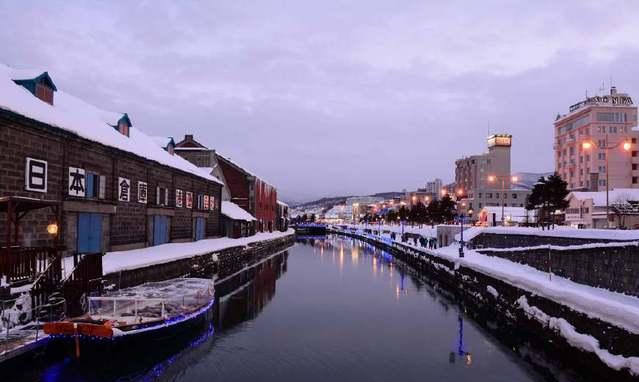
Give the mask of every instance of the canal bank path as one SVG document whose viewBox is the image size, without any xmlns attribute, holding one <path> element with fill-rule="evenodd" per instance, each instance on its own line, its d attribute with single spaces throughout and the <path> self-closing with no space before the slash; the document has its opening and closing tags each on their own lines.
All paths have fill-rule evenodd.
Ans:
<svg viewBox="0 0 639 382">
<path fill-rule="evenodd" d="M 122 271 L 142 268 L 203 255 L 233 247 L 244 246 L 258 242 L 271 240 L 286 237 L 294 234 L 294 230 L 290 229 L 282 233 L 278 231 L 274 232 L 257 233 L 253 236 L 234 239 L 232 238 L 215 238 L 183 243 L 172 243 L 132 250 L 113 252 L 106 253 L 103 257 L 103 272 L 105 275 Z"/>
</svg>

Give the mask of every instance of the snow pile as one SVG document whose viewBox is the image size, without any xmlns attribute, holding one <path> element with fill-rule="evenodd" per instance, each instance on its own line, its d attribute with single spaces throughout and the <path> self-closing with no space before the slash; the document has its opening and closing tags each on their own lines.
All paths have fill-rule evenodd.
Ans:
<svg viewBox="0 0 639 382">
<path fill-rule="evenodd" d="M 496 299 L 499 295 L 499 293 L 493 286 L 489 285 L 486 288 L 488 293 L 489 293 L 495 297 Z"/>
<path fill-rule="evenodd" d="M 31 295 L 27 293 L 22 293 L 15 301 L 12 307 L 0 312 L 0 331 L 3 330 L 10 329 L 16 326 L 25 324 L 31 321 L 32 317 Z"/>
<path fill-rule="evenodd" d="M 252 243 L 285 237 L 294 234 L 294 230 L 290 229 L 286 232 L 258 233 L 254 236 L 235 239 L 229 238 L 220 238 L 206 239 L 193 242 L 183 243 L 172 243 L 132 250 L 106 253 L 103 257 L 103 273 L 106 274 L 135 269 L 155 265 L 202 255 L 232 247 L 242 246 L 246 246 Z"/>
<path fill-rule="evenodd" d="M 130 152 L 139 156 L 195 175 L 216 183 L 223 184 L 216 178 L 203 172 L 196 166 L 177 155 L 171 155 L 163 149 L 151 138 L 136 128 L 131 128 L 129 137 L 122 135 L 112 127 L 124 114 L 115 113 L 102 110 L 60 90 L 54 93 L 54 106 L 50 105 L 40 100 L 23 87 L 14 83 L 12 79 L 29 79 L 37 77 L 43 72 L 31 71 L 17 71 L 0 63 L 0 108 L 10 111 L 78 135 L 86 139 L 111 147 Z"/>
<path fill-rule="evenodd" d="M 547 327 L 554 330 L 567 340 L 570 345 L 584 351 L 596 354 L 599 359 L 609 367 L 616 370 L 628 369 L 634 375 L 639 375 L 639 357 L 625 357 L 621 355 L 613 355 L 608 351 L 601 348 L 598 340 L 591 336 L 583 334 L 577 332 L 574 326 L 562 318 L 551 317 L 537 307 L 529 305 L 526 296 L 521 296 L 517 301 L 518 306 L 530 317 Z"/>
<path fill-rule="evenodd" d="M 618 230 L 596 229 L 580 229 L 564 226 L 556 226 L 555 229 L 547 230 L 542 230 L 541 228 L 531 227 L 472 227 L 464 232 L 464 239 L 467 241 L 483 233 L 516 235 L 522 235 L 571 238 L 584 239 L 592 239 L 620 241 L 639 241 L 639 230 Z M 459 242 L 459 235 L 455 235 L 455 239 Z"/>
<path fill-rule="evenodd" d="M 254 221 L 256 220 L 252 215 L 233 202 L 227 201 L 222 201 L 221 206 L 221 213 L 226 216 L 233 220 Z"/>
</svg>

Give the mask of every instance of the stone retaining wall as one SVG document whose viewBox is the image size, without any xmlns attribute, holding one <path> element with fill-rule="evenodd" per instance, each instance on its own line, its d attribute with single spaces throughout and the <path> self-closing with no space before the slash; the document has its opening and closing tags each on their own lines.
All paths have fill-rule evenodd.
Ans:
<svg viewBox="0 0 639 382">
<path fill-rule="evenodd" d="M 600 243 L 617 242 L 617 241 L 602 239 L 592 239 L 548 236 L 536 235 L 504 234 L 494 233 L 480 233 L 468 242 L 475 248 L 504 248 L 527 247 L 542 245 L 549 245 L 564 246 Z M 623 243 L 623 240 L 618 241 Z"/>
<path fill-rule="evenodd" d="M 604 246 L 592 248 L 532 248 L 528 249 L 522 248 L 510 250 L 476 250 L 483 254 L 504 258 L 514 262 L 528 265 L 542 271 L 552 273 L 579 283 L 611 290 L 632 295 L 639 296 L 639 247 L 635 244 L 619 244 L 619 246 Z"/>
<path fill-rule="evenodd" d="M 145 282 L 159 281 L 186 276 L 209 276 L 217 272 L 221 277 L 234 272 L 251 263 L 271 254 L 284 250 L 293 245 L 296 236 L 292 234 L 285 237 L 252 243 L 247 246 L 240 246 L 232 247 L 202 255 L 137 269 L 121 271 L 104 275 L 103 279 L 105 286 L 117 289 L 129 287 L 141 284 Z"/>
</svg>

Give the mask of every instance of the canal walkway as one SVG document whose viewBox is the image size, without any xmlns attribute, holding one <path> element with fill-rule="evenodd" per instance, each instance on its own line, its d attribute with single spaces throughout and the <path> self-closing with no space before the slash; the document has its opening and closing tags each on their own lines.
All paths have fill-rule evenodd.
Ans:
<svg viewBox="0 0 639 382">
<path fill-rule="evenodd" d="M 221 238 L 215 238 L 183 243 L 172 243 L 132 250 L 113 252 L 106 253 L 103 257 L 103 272 L 105 275 L 122 271 L 137 269 L 165 263 L 199 256 L 233 247 L 244 246 L 251 244 L 290 236 L 294 234 L 294 230 L 290 229 L 284 232 L 277 231 L 271 232 L 257 233 L 252 236 L 234 239 L 225 237 Z"/>
<path fill-rule="evenodd" d="M 540 271 L 532 267 L 496 257 L 488 256 L 467 248 L 463 258 L 459 256 L 459 244 L 455 243 L 449 246 L 433 250 L 398 240 L 394 240 L 388 235 L 373 235 L 358 228 L 344 230 L 339 227 L 331 227 L 335 232 L 344 233 L 396 248 L 413 256 L 433 257 L 446 260 L 452 267 L 440 264 L 436 267 L 444 270 L 454 277 L 460 268 L 467 268 L 496 280 L 504 282 L 516 288 L 555 302 L 588 317 L 600 320 L 622 329 L 631 334 L 639 335 L 639 298 L 603 289 L 576 283 L 568 279 Z M 525 296 L 515 302 L 528 316 L 548 328 L 557 332 L 572 346 L 583 351 L 593 353 L 607 366 L 616 370 L 626 370 L 635 375 L 639 375 L 639 357 L 614 354 L 600 346 L 599 341 L 591 335 L 578 332 L 572 324 L 563 318 L 550 316 L 538 308 L 529 304 Z M 487 292 L 497 298 L 501 292 L 493 286 L 489 286 Z"/>
</svg>

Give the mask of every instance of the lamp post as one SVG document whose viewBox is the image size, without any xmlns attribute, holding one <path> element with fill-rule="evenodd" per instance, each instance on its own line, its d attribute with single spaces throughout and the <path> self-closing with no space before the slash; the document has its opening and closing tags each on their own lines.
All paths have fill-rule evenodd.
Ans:
<svg viewBox="0 0 639 382">
<path fill-rule="evenodd" d="M 502 196 L 501 209 L 501 223 L 503 227 L 505 223 L 505 214 L 504 209 L 506 192 L 505 183 L 508 178 L 513 182 L 517 182 L 518 180 L 517 176 L 503 175 L 489 175 L 488 178 L 488 182 L 493 183 L 499 180 L 501 181 L 501 192 Z"/>
<path fill-rule="evenodd" d="M 605 172 L 606 180 L 605 178 L 606 192 L 606 227 L 610 229 L 609 202 L 609 151 L 617 148 L 622 145 L 623 150 L 627 152 L 631 150 L 632 146 L 631 142 L 626 139 L 615 144 L 609 144 L 608 138 L 608 134 L 605 134 L 604 139 L 603 146 L 599 143 L 594 143 L 591 141 L 584 141 L 582 144 L 582 148 L 585 150 L 590 150 L 594 145 L 600 150 L 604 150 L 605 162 Z"/>
</svg>

